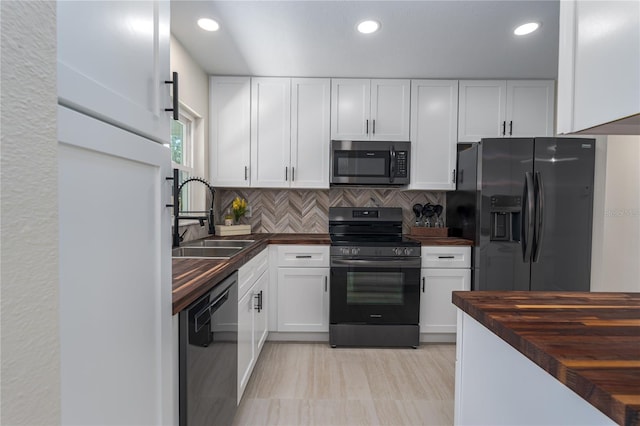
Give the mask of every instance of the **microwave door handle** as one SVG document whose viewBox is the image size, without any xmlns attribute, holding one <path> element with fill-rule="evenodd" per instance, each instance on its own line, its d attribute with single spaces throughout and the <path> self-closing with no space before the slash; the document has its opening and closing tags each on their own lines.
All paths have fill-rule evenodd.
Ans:
<svg viewBox="0 0 640 426">
<path fill-rule="evenodd" d="M 389 177 L 389 182 L 393 184 L 396 173 L 396 152 L 393 146 L 391 146 L 390 151 L 390 167 L 389 172 L 390 170 Z"/>
</svg>

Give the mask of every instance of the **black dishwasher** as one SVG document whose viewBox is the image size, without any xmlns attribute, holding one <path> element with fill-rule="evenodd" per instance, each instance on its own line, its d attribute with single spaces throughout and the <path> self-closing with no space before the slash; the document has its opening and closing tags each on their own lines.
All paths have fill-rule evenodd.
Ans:
<svg viewBox="0 0 640 426">
<path fill-rule="evenodd" d="M 193 303 L 179 314 L 179 414 L 180 426 L 221 425 L 231 425 L 237 408 L 237 347 L 238 285 L 236 272 L 228 277 L 209 292 Z"/>
</svg>

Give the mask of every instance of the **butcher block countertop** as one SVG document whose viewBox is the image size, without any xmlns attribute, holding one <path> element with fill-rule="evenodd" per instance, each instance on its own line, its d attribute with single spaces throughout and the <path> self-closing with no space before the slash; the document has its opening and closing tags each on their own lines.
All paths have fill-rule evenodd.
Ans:
<svg viewBox="0 0 640 426">
<path fill-rule="evenodd" d="M 454 292 L 452 298 L 454 304 L 613 420 L 622 425 L 640 425 L 640 293 L 614 293 L 496 292 L 475 291 L 471 292 Z"/>
<path fill-rule="evenodd" d="M 327 245 L 331 244 L 329 234 L 273 233 L 260 233 L 258 234 L 242 235 L 222 237 L 212 237 L 216 239 L 243 240 L 255 240 L 255 243 L 237 255 L 226 260 L 199 258 L 172 258 L 172 274 L 173 314 L 177 314 L 203 294 L 254 257 L 270 244 L 290 244 L 309 245 L 314 244 Z M 444 237 L 414 238 L 424 245 L 472 245 L 471 241 L 458 238 Z"/>
</svg>

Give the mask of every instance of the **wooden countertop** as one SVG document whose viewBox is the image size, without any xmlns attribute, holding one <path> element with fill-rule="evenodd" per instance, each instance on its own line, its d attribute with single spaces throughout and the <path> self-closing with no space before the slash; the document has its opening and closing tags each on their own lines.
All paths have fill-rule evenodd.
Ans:
<svg viewBox="0 0 640 426">
<path fill-rule="evenodd" d="M 454 304 L 616 422 L 622 425 L 640 425 L 640 293 L 499 292 L 475 291 L 471 292 L 454 292 L 452 298 Z"/>
<path fill-rule="evenodd" d="M 327 245 L 331 243 L 329 234 L 275 233 L 262 233 L 256 234 L 219 237 L 212 237 L 216 239 L 245 240 L 255 240 L 254 244 L 239 254 L 227 260 L 218 260 L 202 258 L 198 259 L 184 259 L 178 258 L 172 259 L 172 273 L 173 279 L 172 284 L 173 314 L 177 314 L 203 294 L 243 265 L 270 244 L 288 244 L 309 245 L 316 244 Z M 410 236 L 425 245 L 472 245 L 472 241 L 451 237 L 432 237 L 418 238 Z"/>
</svg>

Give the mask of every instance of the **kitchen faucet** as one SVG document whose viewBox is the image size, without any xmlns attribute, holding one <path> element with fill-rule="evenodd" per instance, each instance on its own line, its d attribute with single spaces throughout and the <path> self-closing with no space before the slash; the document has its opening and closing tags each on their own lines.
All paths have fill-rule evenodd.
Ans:
<svg viewBox="0 0 640 426">
<path fill-rule="evenodd" d="M 200 226 L 204 226 L 204 221 L 208 221 L 209 234 L 215 234 L 214 215 L 213 211 L 214 205 L 215 190 L 205 179 L 198 177 L 192 177 L 187 179 L 183 182 L 179 184 L 179 170 L 174 168 L 173 171 L 173 188 L 174 200 L 173 204 L 174 214 L 173 239 L 173 247 L 179 247 L 181 241 L 184 234 L 180 235 L 179 230 L 179 220 L 199 220 Z M 185 216 L 180 216 L 180 193 L 185 184 L 190 182 L 199 182 L 207 186 L 211 193 L 211 204 L 208 211 L 183 211 L 183 213 L 206 213 L 206 216 L 193 216 L 189 215 Z"/>
</svg>

